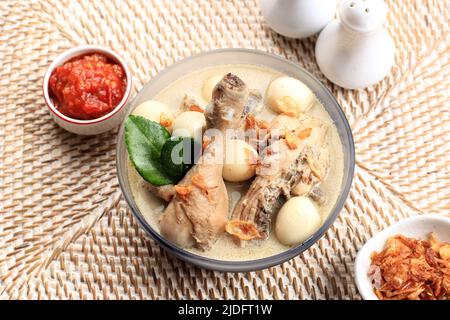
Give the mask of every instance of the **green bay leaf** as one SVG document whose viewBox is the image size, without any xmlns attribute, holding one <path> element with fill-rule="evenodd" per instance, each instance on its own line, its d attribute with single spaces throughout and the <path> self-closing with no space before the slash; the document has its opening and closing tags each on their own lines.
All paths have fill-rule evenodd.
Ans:
<svg viewBox="0 0 450 320">
<path fill-rule="evenodd" d="M 180 181 L 188 171 L 197 161 L 201 153 L 201 148 L 202 146 L 191 138 L 185 137 L 173 137 L 167 140 L 162 149 L 161 154 L 161 163 L 164 170 L 170 177 L 176 181 Z"/>
<path fill-rule="evenodd" d="M 143 178 L 150 183 L 157 186 L 171 184 L 175 182 L 164 171 L 161 164 L 161 150 L 166 141 L 170 138 L 170 134 L 164 127 L 157 123 L 141 116 L 129 115 L 125 121 L 125 140 L 129 156 L 136 169 Z"/>
</svg>

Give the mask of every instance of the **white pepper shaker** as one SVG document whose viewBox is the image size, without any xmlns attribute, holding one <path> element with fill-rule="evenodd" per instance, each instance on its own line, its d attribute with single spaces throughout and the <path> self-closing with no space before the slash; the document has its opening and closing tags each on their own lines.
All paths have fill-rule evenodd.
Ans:
<svg viewBox="0 0 450 320">
<path fill-rule="evenodd" d="M 260 0 L 260 6 L 262 14 L 268 26 L 281 35 L 291 38 L 305 38 L 317 33 L 321 30 L 334 18 L 336 11 L 336 0 Z"/>
<path fill-rule="evenodd" d="M 340 20 L 334 20 L 325 27 L 318 38 L 315 49 L 317 62 L 324 75 L 335 84 L 348 89 L 356 89 L 365 88 L 382 80 L 390 71 L 394 62 L 395 50 L 393 42 L 384 25 L 387 17 L 388 8 L 383 0 L 345 0 L 340 3 L 338 12 Z"/>
</svg>

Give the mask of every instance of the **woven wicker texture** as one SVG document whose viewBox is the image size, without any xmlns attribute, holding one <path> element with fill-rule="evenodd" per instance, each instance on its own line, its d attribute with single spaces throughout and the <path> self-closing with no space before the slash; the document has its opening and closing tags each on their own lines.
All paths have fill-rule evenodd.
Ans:
<svg viewBox="0 0 450 320">
<path fill-rule="evenodd" d="M 366 90 L 352 91 L 344 90 L 328 82 L 318 69 L 314 57 L 315 37 L 301 41 L 285 39 L 269 30 L 262 20 L 257 1 L 185 1 L 85 0 L 17 1 L 1 0 L 0 6 L 0 299 L 158 299 L 173 298 L 360 299 L 353 278 L 353 262 L 358 249 L 375 233 L 396 221 L 412 215 L 434 213 L 449 215 L 450 209 L 450 107 L 449 103 L 450 73 L 450 2 L 439 0 L 390 0 L 389 28 L 396 44 L 396 64 L 390 76 L 379 84 Z M 357 163 L 354 184 L 344 209 L 332 227 L 320 241 L 300 256 L 280 266 L 258 272 L 227 274 L 203 270 L 168 256 L 138 226 L 122 198 L 115 173 L 115 151 L 116 131 L 92 137 L 75 136 L 57 127 L 48 114 L 41 94 L 41 81 L 47 66 L 62 51 L 79 44 L 98 44 L 113 48 L 127 60 L 135 79 L 135 92 L 155 74 L 174 62 L 204 50 L 231 47 L 253 48 L 278 54 L 298 63 L 323 81 L 333 92 L 341 104 L 352 126 L 357 150 Z"/>
</svg>

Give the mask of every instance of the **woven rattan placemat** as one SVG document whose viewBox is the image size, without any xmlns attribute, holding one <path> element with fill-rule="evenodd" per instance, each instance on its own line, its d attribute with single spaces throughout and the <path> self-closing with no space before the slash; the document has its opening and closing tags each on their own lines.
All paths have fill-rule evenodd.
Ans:
<svg viewBox="0 0 450 320">
<path fill-rule="evenodd" d="M 1 0 L 0 5 L 0 298 L 79 299 L 245 298 L 290 299 L 359 298 L 353 279 L 353 262 L 358 249 L 376 232 L 396 221 L 417 214 L 449 214 L 450 119 L 449 115 L 450 57 L 449 2 L 441 0 L 390 0 L 389 27 L 397 47 L 396 64 L 391 75 L 378 85 L 367 90 L 349 91 L 334 86 L 323 77 L 314 60 L 315 37 L 302 41 L 285 39 L 269 30 L 262 21 L 257 1 L 183 1 L 87 0 L 17 1 Z M 155 74 L 174 62 L 195 53 L 214 48 L 237 47 L 253 48 L 278 54 L 298 63 L 324 82 L 333 92 L 344 109 L 353 129 L 357 152 L 357 163 L 354 183 L 344 210 L 323 238 L 302 255 L 280 266 L 258 272 L 227 274 L 203 270 L 167 256 L 138 226 L 122 198 L 115 173 L 115 151 L 116 131 L 92 137 L 75 136 L 57 127 L 48 114 L 41 94 L 41 81 L 47 66 L 61 51 L 80 44 L 97 44 L 111 47 L 125 57 L 133 73 L 136 91 Z"/>
</svg>

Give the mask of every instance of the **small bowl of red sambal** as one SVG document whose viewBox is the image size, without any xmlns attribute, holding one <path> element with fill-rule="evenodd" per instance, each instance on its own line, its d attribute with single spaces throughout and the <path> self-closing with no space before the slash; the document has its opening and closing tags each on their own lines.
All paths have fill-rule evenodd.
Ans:
<svg viewBox="0 0 450 320">
<path fill-rule="evenodd" d="M 93 135 L 108 131 L 121 124 L 126 114 L 126 104 L 131 92 L 132 83 L 131 74 L 123 59 L 116 53 L 109 49 L 97 46 L 79 46 L 61 54 L 52 63 L 44 76 L 43 89 L 44 98 L 51 115 L 57 124 L 68 131 L 83 135 Z"/>
</svg>

